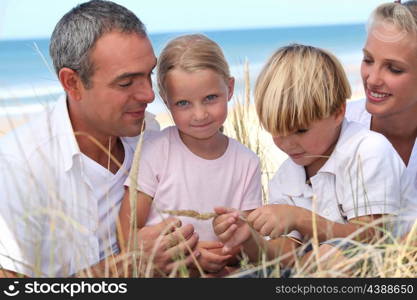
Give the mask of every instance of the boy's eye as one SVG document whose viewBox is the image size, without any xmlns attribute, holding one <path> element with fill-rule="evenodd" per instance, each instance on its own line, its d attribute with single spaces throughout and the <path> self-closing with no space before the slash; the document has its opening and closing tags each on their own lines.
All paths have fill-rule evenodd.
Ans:
<svg viewBox="0 0 417 300">
<path fill-rule="evenodd" d="M 294 133 L 299 134 L 303 134 L 307 132 L 309 130 L 307 129 L 301 128 L 303 129 L 299 129 Z"/>
<path fill-rule="evenodd" d="M 181 101 L 178 101 L 174 104 L 176 105 L 174 106 L 183 107 L 189 104 L 189 101 L 185 100 L 179 100 Z"/>
</svg>

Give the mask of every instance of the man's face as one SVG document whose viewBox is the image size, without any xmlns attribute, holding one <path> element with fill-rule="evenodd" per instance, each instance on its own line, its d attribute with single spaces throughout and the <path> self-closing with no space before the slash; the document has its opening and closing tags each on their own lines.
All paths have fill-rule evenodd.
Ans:
<svg viewBox="0 0 417 300">
<path fill-rule="evenodd" d="M 91 53 L 90 58 L 94 66 L 94 74 L 90 79 L 91 83 L 90 88 L 81 87 L 80 95 L 79 108 L 76 115 L 71 116 L 75 129 L 84 131 L 96 137 L 115 136 L 134 136 L 140 133 L 147 104 L 153 101 L 155 96 L 152 88 L 151 75 L 156 63 L 156 59 L 149 39 L 135 33 L 122 33 L 114 31 L 105 34 L 97 41 Z"/>
</svg>

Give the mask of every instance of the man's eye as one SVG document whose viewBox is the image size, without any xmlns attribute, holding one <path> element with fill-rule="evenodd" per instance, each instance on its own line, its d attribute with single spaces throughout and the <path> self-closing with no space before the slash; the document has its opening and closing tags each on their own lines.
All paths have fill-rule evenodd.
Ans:
<svg viewBox="0 0 417 300">
<path fill-rule="evenodd" d="M 124 82 L 117 84 L 121 87 L 127 87 L 131 85 L 132 85 L 133 82 L 131 81 L 127 82 Z"/>
</svg>

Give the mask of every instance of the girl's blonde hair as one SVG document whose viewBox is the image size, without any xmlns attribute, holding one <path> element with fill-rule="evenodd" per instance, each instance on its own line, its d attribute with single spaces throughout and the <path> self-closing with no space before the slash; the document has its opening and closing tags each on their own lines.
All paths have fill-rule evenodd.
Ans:
<svg viewBox="0 0 417 300">
<path fill-rule="evenodd" d="M 405 31 L 406 33 L 417 34 L 417 1 L 413 0 L 403 3 L 386 3 L 379 6 L 375 9 L 371 15 L 370 19 L 368 23 L 368 28 L 374 25 L 378 22 L 386 22 L 390 23 L 394 25 L 401 30 Z"/>
<path fill-rule="evenodd" d="M 335 56 L 324 50 L 310 46 L 291 44 L 276 51 L 266 64 L 258 77 L 255 88 L 255 100 L 256 110 L 262 126 L 274 136 L 289 134 L 299 129 L 306 128 L 313 122 L 330 116 L 339 111 L 351 95 L 350 85 L 342 66 Z"/>
<path fill-rule="evenodd" d="M 200 34 L 192 34 L 178 37 L 169 42 L 162 51 L 158 59 L 157 72 L 157 79 L 159 91 L 162 98 L 166 101 L 166 93 L 165 84 L 166 76 L 170 70 L 179 69 L 189 72 L 205 69 L 210 69 L 221 75 L 225 79 L 226 83 L 230 77 L 230 73 L 228 64 L 222 51 L 219 45 L 204 35 Z"/>
</svg>

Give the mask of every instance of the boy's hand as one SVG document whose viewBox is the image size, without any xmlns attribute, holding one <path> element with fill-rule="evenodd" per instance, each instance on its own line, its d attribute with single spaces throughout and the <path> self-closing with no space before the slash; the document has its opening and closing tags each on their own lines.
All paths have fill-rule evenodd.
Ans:
<svg viewBox="0 0 417 300">
<path fill-rule="evenodd" d="M 221 271 L 226 265 L 228 261 L 233 255 L 223 255 L 222 251 L 221 251 L 223 247 L 223 243 L 216 241 L 200 241 L 197 245 L 197 251 L 199 251 L 200 255 L 198 259 L 198 262 L 202 269 L 207 272 L 214 273 Z"/>
<path fill-rule="evenodd" d="M 272 238 L 276 238 L 291 231 L 295 229 L 296 225 L 297 217 L 295 212 L 297 207 L 282 204 L 270 204 L 256 209 L 248 215 L 247 220 L 252 227 L 262 235 L 266 236 L 270 236 Z"/>
<path fill-rule="evenodd" d="M 230 253 L 234 247 L 239 246 L 249 239 L 251 235 L 251 230 L 248 224 L 240 219 L 240 212 L 236 210 L 223 207 L 216 207 L 215 212 L 219 215 L 213 221 L 213 228 L 220 241 L 224 242 L 223 253 Z"/>
</svg>

